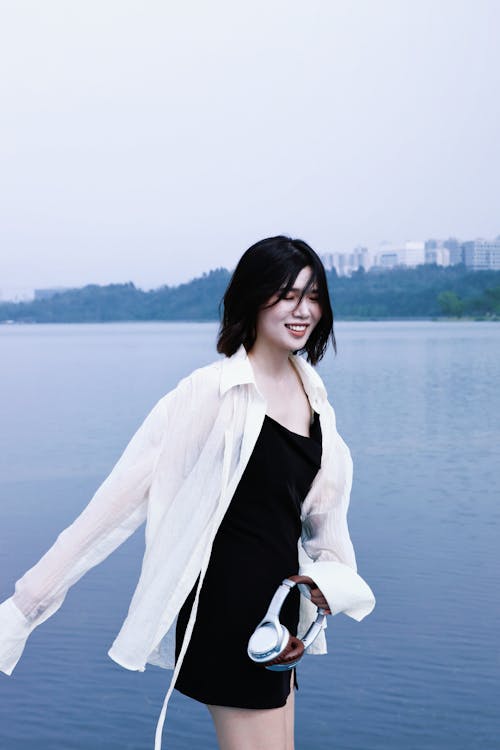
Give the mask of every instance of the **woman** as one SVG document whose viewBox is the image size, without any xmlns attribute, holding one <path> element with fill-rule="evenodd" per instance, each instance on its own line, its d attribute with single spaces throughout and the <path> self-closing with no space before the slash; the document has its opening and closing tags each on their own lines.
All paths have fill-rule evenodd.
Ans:
<svg viewBox="0 0 500 750">
<path fill-rule="evenodd" d="M 214 721 L 221 750 L 293 750 L 293 672 L 272 672 L 252 663 L 245 653 L 248 639 L 265 612 L 271 596 L 282 579 L 297 572 L 301 562 L 332 560 L 357 569 L 346 521 L 352 477 L 351 453 L 336 431 L 335 418 L 322 382 L 312 366 L 322 358 L 330 338 L 335 349 L 332 314 L 323 265 L 314 251 L 304 242 L 280 236 L 256 242 L 241 258 L 226 291 L 217 348 L 225 357 L 190 374 L 155 405 L 90 503 L 34 567 L 16 582 L 14 595 L 0 605 L 0 670 L 11 675 L 31 631 L 60 607 L 70 586 L 107 556 L 146 520 L 146 545 L 141 574 L 125 621 L 108 654 L 125 668 L 144 671 L 146 663 L 175 669 L 156 730 L 155 750 L 161 747 L 161 734 L 168 701 L 174 687 L 207 705 Z M 330 611 L 329 604 L 316 584 L 310 589 L 311 602 L 293 592 L 283 609 L 281 619 L 291 632 L 304 632 L 318 606 Z M 309 652 L 326 652 L 323 633 Z M 351 615 L 360 620 L 370 608 Z M 296 355 L 303 352 L 311 364 Z"/>
</svg>

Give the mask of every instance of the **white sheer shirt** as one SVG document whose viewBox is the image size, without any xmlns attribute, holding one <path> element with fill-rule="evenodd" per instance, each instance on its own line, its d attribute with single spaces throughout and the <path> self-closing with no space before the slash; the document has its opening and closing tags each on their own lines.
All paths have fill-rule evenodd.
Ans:
<svg viewBox="0 0 500 750">
<path fill-rule="evenodd" d="M 147 663 L 174 669 L 175 616 L 200 575 L 197 592 L 181 651 L 163 707 L 156 736 L 155 748 L 161 747 L 161 731 L 168 701 L 193 629 L 199 595 L 215 535 L 254 448 L 266 413 L 266 402 L 257 387 L 251 364 L 243 344 L 232 357 L 225 357 L 194 371 L 156 403 L 82 513 L 59 536 L 42 558 L 16 582 L 14 594 L 0 605 L 0 670 L 11 676 L 31 632 L 60 608 L 70 587 L 128 538 L 145 521 L 145 549 L 141 572 L 126 618 L 107 655 L 126 669 L 144 671 Z M 313 409 L 319 414 L 323 443 L 321 466 L 302 505 L 302 535 L 299 544 L 300 564 L 329 560 L 340 562 L 356 570 L 356 560 L 347 525 L 347 512 L 352 482 L 352 461 L 348 447 L 337 432 L 335 415 L 318 372 L 303 358 L 289 354 Z M 299 632 L 305 632 L 317 610 L 305 597 L 301 597 Z M 327 653 L 324 632 L 306 653 Z M 359 620 L 365 614 L 353 612 L 349 615 Z"/>
</svg>

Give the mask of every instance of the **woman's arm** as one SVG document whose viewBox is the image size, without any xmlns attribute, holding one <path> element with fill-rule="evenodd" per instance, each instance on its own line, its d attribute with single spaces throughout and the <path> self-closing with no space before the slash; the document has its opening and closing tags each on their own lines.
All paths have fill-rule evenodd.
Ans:
<svg viewBox="0 0 500 750">
<path fill-rule="evenodd" d="M 347 517 L 353 474 L 353 465 L 349 448 L 333 428 L 325 461 L 304 503 L 306 511 L 303 518 L 302 546 L 307 556 L 301 559 L 300 573 L 313 579 L 317 589 L 310 591 L 311 600 L 318 606 L 324 606 L 326 600 L 331 614 L 342 612 L 359 621 L 372 611 L 375 604 L 375 598 L 369 586 L 357 573 L 356 559 L 347 524 Z M 321 652 L 322 644 L 318 642 L 317 653 Z"/>
<path fill-rule="evenodd" d="M 313 561 L 336 561 L 347 565 L 357 571 L 355 555 L 348 528 L 347 518 L 353 475 L 353 465 L 350 450 L 334 428 L 326 460 L 319 472 L 308 496 L 304 502 L 304 514 L 302 522 L 302 545 L 309 558 Z"/>
</svg>

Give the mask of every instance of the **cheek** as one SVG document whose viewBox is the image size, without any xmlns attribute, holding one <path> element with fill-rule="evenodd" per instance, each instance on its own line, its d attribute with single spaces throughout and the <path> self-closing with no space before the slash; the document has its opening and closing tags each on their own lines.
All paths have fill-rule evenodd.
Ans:
<svg viewBox="0 0 500 750">
<path fill-rule="evenodd" d="M 258 330 L 263 331 L 271 331 L 275 328 L 277 324 L 277 320 L 278 316 L 275 314 L 275 310 L 261 311 L 257 318 L 257 326 Z"/>
<path fill-rule="evenodd" d="M 290 313 L 290 311 L 286 305 L 281 302 L 279 302 L 267 311 L 262 311 L 261 314 L 264 325 L 271 326 L 275 326 L 283 322 L 287 317 Z"/>
<path fill-rule="evenodd" d="M 320 322 L 320 321 L 322 317 L 322 309 L 319 304 L 314 309 L 313 313 L 315 322 L 315 325 Z"/>
</svg>

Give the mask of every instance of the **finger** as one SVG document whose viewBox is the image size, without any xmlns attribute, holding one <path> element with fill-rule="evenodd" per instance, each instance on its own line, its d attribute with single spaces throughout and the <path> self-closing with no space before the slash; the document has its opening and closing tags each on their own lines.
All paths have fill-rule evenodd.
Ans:
<svg viewBox="0 0 500 750">
<path fill-rule="evenodd" d="M 327 613 L 331 614 L 331 611 L 328 602 L 325 597 L 321 596 L 320 596 L 318 597 L 311 598 L 312 603 L 316 606 L 321 608 L 329 612 Z"/>
<path fill-rule="evenodd" d="M 319 597 L 310 600 L 317 606 L 321 606 L 323 607 L 328 606 L 328 602 L 323 598 Z"/>
<path fill-rule="evenodd" d="M 326 599 L 323 595 L 319 595 L 317 596 L 311 597 L 311 600 L 316 604 L 323 606 L 325 605 L 328 606 L 328 603 Z"/>
</svg>

